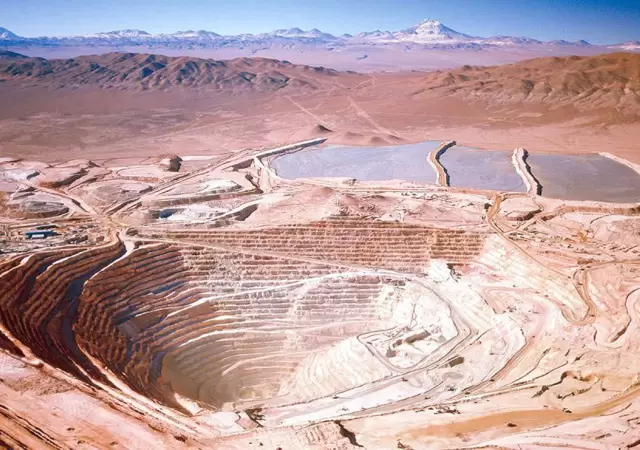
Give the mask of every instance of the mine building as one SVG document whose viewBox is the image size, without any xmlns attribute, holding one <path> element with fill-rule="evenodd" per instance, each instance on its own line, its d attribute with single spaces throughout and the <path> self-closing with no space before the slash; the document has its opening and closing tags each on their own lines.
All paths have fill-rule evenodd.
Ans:
<svg viewBox="0 0 640 450">
<path fill-rule="evenodd" d="M 57 234 L 55 231 L 51 230 L 38 230 L 34 231 L 29 231 L 25 232 L 25 236 L 27 240 L 36 239 L 45 239 L 49 237 L 56 236 Z"/>
</svg>

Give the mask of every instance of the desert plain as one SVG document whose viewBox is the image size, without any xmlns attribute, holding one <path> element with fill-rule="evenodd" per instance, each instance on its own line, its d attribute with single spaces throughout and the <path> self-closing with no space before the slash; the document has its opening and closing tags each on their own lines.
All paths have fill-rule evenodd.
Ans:
<svg viewBox="0 0 640 450">
<path fill-rule="evenodd" d="M 640 55 L 625 53 L 533 59 L 503 66 L 470 66 L 441 70 L 360 73 L 259 58 L 220 60 L 123 53 L 46 60 L 4 51 L 0 58 L 0 442 L 9 448 L 424 449 L 457 448 L 633 448 L 640 445 L 640 399 L 638 317 L 640 294 Z"/>
</svg>

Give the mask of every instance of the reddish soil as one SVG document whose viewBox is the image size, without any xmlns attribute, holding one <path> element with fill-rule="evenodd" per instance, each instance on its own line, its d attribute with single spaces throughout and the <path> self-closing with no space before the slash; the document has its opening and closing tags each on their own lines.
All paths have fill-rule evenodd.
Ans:
<svg viewBox="0 0 640 450">
<path fill-rule="evenodd" d="M 239 81 L 229 92 L 222 81 L 207 83 L 201 74 L 176 86 L 176 74 L 192 64 L 211 66 L 211 61 L 169 57 L 167 68 L 157 71 L 156 83 L 166 88 L 143 89 L 148 82 L 137 79 L 150 56 L 136 55 L 121 62 L 114 54 L 87 58 L 75 69 L 62 70 L 62 79 L 77 71 L 79 87 L 51 88 L 57 78 L 47 74 L 41 78 L 27 77 L 24 72 L 0 84 L 0 95 L 5 100 L 0 107 L 0 149 L 1 153 L 50 161 L 84 158 L 99 160 L 126 157 L 148 157 L 164 153 L 209 155 L 226 153 L 244 148 L 265 146 L 319 136 L 328 137 L 331 143 L 366 145 L 453 139 L 464 144 L 497 149 L 524 147 L 532 151 L 574 153 L 607 151 L 640 163 L 637 82 L 640 55 L 621 54 L 584 58 L 548 58 L 495 68 L 464 68 L 453 72 L 362 74 L 318 70 L 266 60 L 234 60 L 219 70 Z M 111 85 L 111 79 L 85 72 L 89 61 L 101 61 L 108 69 L 130 74 L 122 85 Z M 285 74 L 289 81 L 270 84 L 274 71 Z M 243 70 L 252 70 L 254 82 L 246 81 Z"/>
<path fill-rule="evenodd" d="M 248 449 L 467 448 L 632 448 L 640 435 L 638 303 L 640 299 L 640 205 L 566 201 L 522 193 L 506 193 L 399 182 L 361 182 L 349 179 L 281 179 L 269 169 L 269 157 L 295 148 L 273 146 L 321 136 L 331 143 L 378 145 L 442 139 L 492 149 L 526 148 L 534 152 L 608 152 L 640 163 L 640 130 L 637 115 L 639 57 L 622 54 L 604 57 L 536 60 L 501 68 L 470 68 L 438 73 L 356 74 L 262 60 L 215 61 L 142 55 L 108 55 L 46 62 L 15 57 L 1 64 L 4 80 L 0 85 L 0 394 L 0 448 Z M 187 165 L 176 172 L 167 162 L 176 155 Z"/>
</svg>

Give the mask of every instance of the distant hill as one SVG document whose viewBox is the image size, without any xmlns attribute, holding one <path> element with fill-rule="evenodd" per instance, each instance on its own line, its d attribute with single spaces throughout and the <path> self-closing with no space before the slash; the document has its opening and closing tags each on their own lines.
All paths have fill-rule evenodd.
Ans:
<svg viewBox="0 0 640 450">
<path fill-rule="evenodd" d="M 33 86 L 57 88 L 87 86 L 139 91 L 147 90 L 195 89 L 228 93 L 269 93 L 280 91 L 287 93 L 309 92 L 330 88 L 350 95 L 348 77 L 365 77 L 355 72 L 338 72 L 331 69 L 301 65 L 265 58 L 238 58 L 224 61 L 186 57 L 171 57 L 152 54 L 112 53 L 65 59 L 32 58 L 9 51 L 1 51 L 0 56 L 0 80 L 26 83 Z M 556 57 L 532 59 L 518 63 L 491 67 L 469 66 L 447 71 L 419 72 L 403 77 L 403 83 L 393 88 L 394 96 L 399 99 L 407 97 L 420 103 L 422 99 L 440 100 L 456 99 L 490 108 L 504 108 L 514 111 L 524 111 L 523 107 L 540 107 L 545 111 L 568 107 L 583 111 L 603 110 L 609 108 L 623 114 L 640 114 L 640 54 L 628 53 L 614 53 L 588 57 Z"/>
<path fill-rule="evenodd" d="M 13 60 L 24 59 L 28 58 L 27 56 L 14 52 L 6 50 L 0 50 L 0 59 L 9 60 Z"/>
<path fill-rule="evenodd" d="M 523 104 L 538 104 L 553 108 L 573 106 L 580 110 L 591 110 L 605 108 L 614 108 L 622 112 L 640 113 L 640 54 L 614 53 L 589 57 L 540 58 L 507 65 L 490 67 L 474 67 L 466 66 L 460 69 L 451 71 L 438 71 L 429 73 L 417 84 L 413 97 L 455 97 L 471 102 L 483 102 L 492 106 Z"/>
<path fill-rule="evenodd" d="M 112 53 L 79 57 L 70 59 L 58 59 L 30 58 L 11 52 L 3 52 L 7 57 L 0 57 L 0 80 L 27 81 L 43 86 L 68 87 L 87 86 L 114 87 L 137 90 L 164 89 L 180 87 L 217 89 L 232 92 L 251 91 L 270 92 L 282 89 L 297 90 L 314 90 L 321 87 L 323 80 L 336 75 L 336 71 L 329 69 L 291 64 L 275 60 L 260 58 L 239 58 L 227 61 L 182 57 L 170 57 L 150 54 Z"/>
</svg>

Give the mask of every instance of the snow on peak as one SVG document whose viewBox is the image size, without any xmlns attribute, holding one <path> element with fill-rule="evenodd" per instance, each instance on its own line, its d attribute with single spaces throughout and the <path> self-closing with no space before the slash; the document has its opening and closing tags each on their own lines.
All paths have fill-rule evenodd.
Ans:
<svg viewBox="0 0 640 450">
<path fill-rule="evenodd" d="M 623 43 L 609 46 L 609 48 L 614 48 L 626 51 L 640 51 L 640 41 L 628 41 Z"/>
<path fill-rule="evenodd" d="M 416 25 L 418 27 L 427 29 L 432 28 L 438 28 L 443 27 L 442 23 L 440 21 L 431 19 L 428 18 L 423 20 Z"/>
<path fill-rule="evenodd" d="M 170 34 L 170 36 L 178 38 L 208 38 L 219 37 L 220 35 L 214 32 L 205 30 L 196 30 L 198 31 L 190 30 L 180 31 Z"/>
<path fill-rule="evenodd" d="M 268 34 L 273 36 L 292 37 L 297 37 L 305 33 L 304 32 L 304 31 L 297 27 L 292 27 L 294 28 L 284 29 L 278 29 Z"/>
<path fill-rule="evenodd" d="M 266 36 L 282 37 L 293 38 L 310 38 L 331 39 L 335 39 L 335 36 L 321 31 L 315 28 L 308 31 L 305 31 L 297 27 L 286 29 L 279 29 L 274 31 L 270 33 L 266 33 Z"/>
<path fill-rule="evenodd" d="M 14 39 L 19 37 L 19 36 L 5 28 L 1 27 L 0 28 L 0 39 Z"/>
<path fill-rule="evenodd" d="M 422 21 L 418 24 L 394 34 L 394 36 L 400 40 L 408 40 L 418 42 L 430 42 L 453 41 L 466 41 L 474 39 L 472 36 L 457 32 L 454 30 L 445 26 L 440 21 L 429 19 L 427 19 Z"/>
<path fill-rule="evenodd" d="M 189 30 L 172 33 L 152 35 L 145 31 L 137 29 L 125 29 L 80 36 L 29 38 L 21 37 L 0 26 L 0 41 L 10 45 L 12 40 L 33 42 L 37 45 L 78 45 L 85 42 L 91 45 L 128 45 L 132 43 L 166 45 L 179 48 L 183 45 L 191 45 L 196 43 L 200 46 L 214 48 L 221 46 L 236 46 L 241 48 L 248 43 L 267 43 L 271 45 L 328 45 L 346 46 L 351 44 L 366 45 L 400 45 L 410 47 L 416 46 L 452 48 L 494 48 L 500 46 L 523 46 L 536 45 L 574 47 L 593 47 L 586 41 L 569 42 L 562 40 L 544 42 L 525 37 L 508 36 L 478 37 L 461 33 L 446 26 L 438 20 L 426 19 L 408 28 L 397 31 L 384 31 L 378 30 L 363 32 L 354 35 L 346 34 L 337 37 L 316 28 L 306 31 L 298 27 L 276 30 L 268 33 L 221 36 L 215 32 L 204 30 Z M 634 51 L 640 51 L 640 42 L 632 41 L 603 47 Z"/>
<path fill-rule="evenodd" d="M 121 30 L 117 30 L 106 32 L 102 32 L 97 34 L 97 36 L 113 37 L 117 37 L 136 38 L 141 37 L 152 36 L 147 32 L 142 30 L 134 29 L 125 29 Z"/>
<path fill-rule="evenodd" d="M 495 45 L 503 45 L 501 46 L 510 45 L 527 45 L 542 44 L 542 41 L 526 37 L 508 36 L 493 36 L 483 40 L 485 43 Z"/>
<path fill-rule="evenodd" d="M 377 30 L 369 32 L 362 32 L 356 35 L 359 39 L 373 40 L 377 39 L 382 40 L 393 40 L 394 36 L 390 31 L 384 31 Z"/>
</svg>

